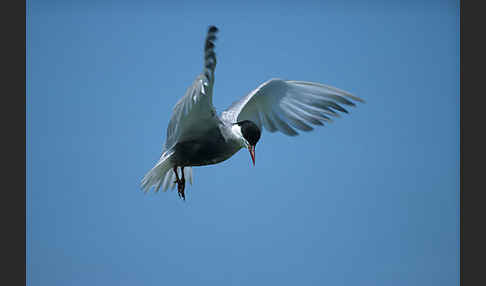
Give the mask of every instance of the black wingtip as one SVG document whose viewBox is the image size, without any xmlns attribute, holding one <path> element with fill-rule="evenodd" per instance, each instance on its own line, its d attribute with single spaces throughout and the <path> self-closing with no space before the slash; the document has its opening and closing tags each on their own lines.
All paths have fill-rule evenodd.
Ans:
<svg viewBox="0 0 486 286">
<path fill-rule="evenodd" d="M 205 56 L 204 55 L 205 63 L 205 69 L 209 69 L 214 71 L 214 70 L 216 66 L 216 55 L 214 51 L 215 46 L 214 42 L 216 41 L 217 37 L 216 38 L 216 33 L 219 29 L 215 26 L 211 25 L 208 29 L 208 31 L 205 42 L 204 46 Z"/>
<path fill-rule="evenodd" d="M 215 45 L 214 43 L 208 40 L 205 42 L 205 50 L 207 50 L 214 49 Z"/>
<path fill-rule="evenodd" d="M 209 25 L 208 32 L 209 33 L 215 33 L 219 31 L 219 30 L 216 26 L 212 25 L 210 27 Z"/>
</svg>

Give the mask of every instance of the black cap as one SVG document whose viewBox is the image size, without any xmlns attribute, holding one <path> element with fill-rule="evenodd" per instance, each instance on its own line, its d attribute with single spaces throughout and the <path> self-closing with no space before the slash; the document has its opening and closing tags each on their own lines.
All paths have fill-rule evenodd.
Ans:
<svg viewBox="0 0 486 286">
<path fill-rule="evenodd" d="M 261 131 L 257 125 L 251 121 L 247 120 L 246 120 L 241 121 L 236 123 L 237 124 L 241 127 L 241 131 L 243 136 L 248 142 L 250 145 L 255 146 L 259 140 L 261 135 Z"/>
</svg>

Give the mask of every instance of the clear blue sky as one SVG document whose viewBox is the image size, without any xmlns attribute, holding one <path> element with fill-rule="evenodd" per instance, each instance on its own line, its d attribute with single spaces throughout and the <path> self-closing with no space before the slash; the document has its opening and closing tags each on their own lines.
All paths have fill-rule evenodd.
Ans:
<svg viewBox="0 0 486 286">
<path fill-rule="evenodd" d="M 27 0 L 27 285 L 449 285 L 459 285 L 459 1 L 372 1 L 367 4 L 354 1 L 323 3 L 316 1 L 251 1 L 244 4 L 204 1 L 170 4 L 157 1 L 53 1 Z M 214 102 L 218 112 L 271 77 L 320 82 L 344 89 L 366 100 L 330 125 L 293 138 L 265 132 L 256 149 L 256 168 L 244 149 L 223 164 L 194 168 L 195 184 L 187 187 L 187 201 L 181 201 L 175 192 L 142 194 L 138 182 L 159 157 L 173 106 L 202 69 L 202 48 L 207 27 L 213 23 L 220 28 Z"/>
</svg>

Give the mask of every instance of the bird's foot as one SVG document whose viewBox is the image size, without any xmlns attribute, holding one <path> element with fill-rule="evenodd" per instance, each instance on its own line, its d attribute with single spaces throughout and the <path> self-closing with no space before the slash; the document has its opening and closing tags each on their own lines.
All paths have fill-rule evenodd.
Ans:
<svg viewBox="0 0 486 286">
<path fill-rule="evenodd" d="M 174 167 L 173 171 L 174 171 L 176 179 L 177 180 L 173 183 L 177 183 L 178 193 L 179 197 L 185 200 L 185 192 L 184 194 L 185 186 L 184 167 L 181 167 L 181 174 L 182 176 L 180 180 L 179 177 L 177 170 L 177 167 Z"/>
<path fill-rule="evenodd" d="M 183 199 L 184 201 L 185 199 L 185 179 L 181 179 L 183 180 L 177 180 L 176 183 L 177 181 L 178 193 L 179 197 Z"/>
</svg>

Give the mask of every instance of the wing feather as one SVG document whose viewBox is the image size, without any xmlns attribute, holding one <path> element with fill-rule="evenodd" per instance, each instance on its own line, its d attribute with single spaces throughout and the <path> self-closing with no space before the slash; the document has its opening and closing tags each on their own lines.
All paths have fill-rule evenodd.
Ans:
<svg viewBox="0 0 486 286">
<path fill-rule="evenodd" d="M 231 105 L 221 116 L 224 121 L 233 123 L 244 120 L 251 120 L 261 128 L 262 126 L 270 132 L 274 132 L 279 131 L 290 136 L 294 136 L 298 134 L 295 129 L 303 131 L 310 131 L 314 129 L 311 125 L 323 126 L 323 122 L 332 122 L 331 118 L 340 116 L 339 112 L 348 114 L 348 110 L 342 106 L 353 106 L 357 105 L 353 101 L 360 102 L 364 102 L 361 98 L 354 96 L 347 92 L 334 87 L 312 82 L 296 81 L 289 81 L 278 79 L 272 79 L 265 82 L 246 96 Z"/>
<path fill-rule="evenodd" d="M 283 120 L 285 119 L 281 119 L 279 115 L 275 113 L 270 115 L 276 125 L 278 130 L 289 136 L 295 136 L 299 134 Z"/>
<path fill-rule="evenodd" d="M 272 121 L 269 117 L 269 115 L 263 112 L 260 112 L 259 114 L 261 119 L 263 120 L 263 124 L 268 131 L 271 132 L 275 132 L 278 130 L 276 126 L 275 125 L 274 121 Z"/>
<path fill-rule="evenodd" d="M 212 103 L 214 80 L 214 73 L 216 66 L 216 55 L 214 51 L 217 29 L 215 26 L 209 27 L 204 46 L 204 66 L 203 71 L 194 81 L 191 86 L 187 89 L 185 94 L 175 105 L 167 130 L 166 142 L 164 148 L 166 150 L 172 148 L 178 141 L 187 140 L 205 132 L 216 125 L 219 121 Z M 205 121 L 205 125 L 198 124 Z"/>
<path fill-rule="evenodd" d="M 284 100 L 280 106 L 286 116 L 286 117 L 292 126 L 300 130 L 305 131 L 312 131 L 313 129 L 311 126 L 307 125 L 303 119 L 297 114 L 291 110 L 292 109 L 287 106 L 286 105 Z"/>
<path fill-rule="evenodd" d="M 320 121 L 318 116 L 314 116 L 301 107 L 297 104 L 292 105 L 287 102 L 282 103 L 288 108 L 293 111 L 295 115 L 299 117 L 301 121 L 307 121 L 315 125 L 319 125 L 321 126 L 324 124 Z"/>
</svg>

